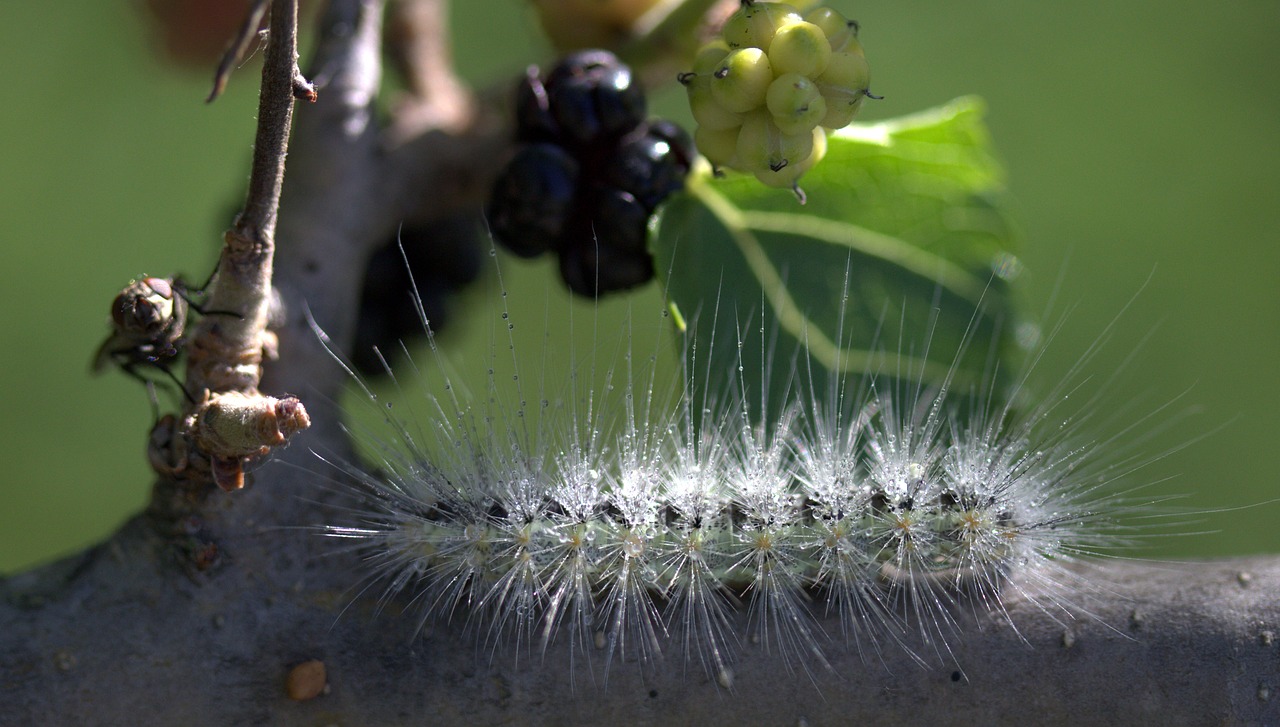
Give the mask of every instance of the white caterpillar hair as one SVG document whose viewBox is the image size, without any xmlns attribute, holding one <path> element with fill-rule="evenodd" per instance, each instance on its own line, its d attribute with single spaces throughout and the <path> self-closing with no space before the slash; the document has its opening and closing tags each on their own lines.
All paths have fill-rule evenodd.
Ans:
<svg viewBox="0 0 1280 727">
<path fill-rule="evenodd" d="M 765 371 L 712 372 L 707 351 L 685 350 L 680 373 L 666 387 L 657 350 L 636 360 L 627 325 L 615 348 L 596 342 L 592 353 L 558 374 L 515 350 L 512 313 L 504 291 L 494 349 L 511 347 L 510 393 L 502 393 L 501 356 L 489 355 L 486 391 L 473 397 L 456 384 L 445 357 L 431 344 L 438 383 L 426 394 L 410 393 L 391 375 L 399 398 L 426 397 L 417 411 L 395 411 L 361 381 L 359 388 L 382 422 L 355 435 L 370 457 L 367 465 L 340 463 L 342 486 L 357 496 L 344 521 L 324 524 L 323 533 L 345 541 L 362 555 L 361 594 L 372 591 L 385 603 L 398 600 L 413 618 L 411 634 L 440 622 L 465 625 L 489 653 L 543 649 L 554 640 L 567 638 L 575 655 L 603 651 L 604 669 L 625 658 L 650 669 L 695 664 L 727 686 L 742 639 L 783 654 L 791 668 L 824 669 L 830 649 L 857 649 L 868 662 L 885 648 L 908 649 L 921 664 L 947 659 L 965 610 L 1000 613 L 1013 593 L 1065 621 L 1088 614 L 1083 579 L 1071 564 L 1127 544 L 1137 529 L 1122 518 L 1152 504 L 1120 491 L 1126 477 L 1153 457 L 1083 437 L 1095 406 L 1064 410 L 1100 340 L 1054 388 L 1033 399 L 1025 372 L 1002 392 L 990 381 L 958 388 L 951 375 L 927 385 L 918 371 L 894 369 L 819 385 L 807 358 L 767 352 L 763 360 L 797 372 L 781 407 L 768 400 Z M 759 340 L 745 334 L 724 345 L 771 347 L 768 323 L 757 320 Z M 839 633 L 828 633 L 817 617 L 838 615 Z M 747 632 L 732 615 L 747 610 Z"/>
</svg>

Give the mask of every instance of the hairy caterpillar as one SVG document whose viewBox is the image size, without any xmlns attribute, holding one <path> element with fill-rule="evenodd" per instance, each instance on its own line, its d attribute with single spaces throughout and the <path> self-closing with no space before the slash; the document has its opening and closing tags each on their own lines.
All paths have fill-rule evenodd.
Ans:
<svg viewBox="0 0 1280 727">
<path fill-rule="evenodd" d="M 532 364 L 514 345 L 515 317 L 504 296 L 493 348 L 511 348 L 510 371 L 502 371 L 506 356 L 490 355 L 485 393 L 463 393 L 447 372 L 425 398 L 425 412 L 390 412 L 364 384 L 361 390 L 385 420 L 361 437 L 375 467 L 339 463 L 359 496 L 346 521 L 326 524 L 324 534 L 347 541 L 364 558 L 364 589 L 405 602 L 418 630 L 443 622 L 465 625 L 487 650 L 537 651 L 562 638 L 576 655 L 602 651 L 606 672 L 616 660 L 637 660 L 647 669 L 693 664 L 728 686 L 741 641 L 782 653 L 792 669 L 824 669 L 830 649 L 856 649 L 868 662 L 883 648 L 908 649 L 921 664 L 946 660 L 965 610 L 999 613 L 1011 593 L 1066 621 L 1088 613 L 1072 596 L 1095 588 L 1070 567 L 1077 559 L 1127 544 L 1138 529 L 1119 517 L 1151 504 L 1120 493 L 1118 481 L 1152 459 L 1110 441 L 1091 443 L 1080 437 L 1106 386 L 1073 415 L 1062 406 L 1096 347 L 1060 383 L 1029 406 L 1025 374 L 1005 403 L 988 390 L 953 392 L 950 377 L 938 385 L 912 384 L 912 372 L 892 370 L 817 388 L 800 373 L 785 406 L 759 419 L 749 414 L 766 372 L 709 372 L 696 350 L 668 388 L 656 366 L 659 351 L 637 357 L 624 332 L 614 347 L 602 342 L 561 372 Z M 756 319 L 728 346 L 770 346 L 769 325 Z M 839 633 L 826 632 L 817 617 L 838 615 Z M 749 614 L 745 633 L 731 617 L 740 609 Z M 787 352 L 769 352 L 770 366 L 789 360 Z"/>
</svg>

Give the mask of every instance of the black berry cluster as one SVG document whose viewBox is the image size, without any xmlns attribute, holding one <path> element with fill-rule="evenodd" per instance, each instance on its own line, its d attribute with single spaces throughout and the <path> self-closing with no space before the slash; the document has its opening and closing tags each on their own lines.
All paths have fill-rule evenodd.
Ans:
<svg viewBox="0 0 1280 727">
<path fill-rule="evenodd" d="M 641 285 L 653 277 L 653 261 L 646 248 L 647 223 L 659 203 L 682 186 L 693 156 L 689 135 L 669 120 L 646 121 L 646 97 L 630 69 L 608 51 L 590 50 L 567 56 L 544 77 L 532 66 L 521 83 L 517 96 L 517 152 L 495 182 L 487 215 L 493 237 L 513 253 L 529 258 L 551 251 L 559 256 L 562 277 L 571 290 L 586 297 Z"/>
<path fill-rule="evenodd" d="M 434 221 L 425 225 L 406 226 L 394 237 L 373 253 L 366 268 L 353 349 L 353 364 L 362 375 L 375 376 L 385 373 L 385 366 L 374 350 L 375 346 L 385 356 L 391 357 L 402 341 L 408 342 L 426 334 L 418 310 L 419 302 L 433 332 L 439 332 L 446 323 L 449 295 L 477 279 L 483 261 L 480 221 L 476 213 L 471 213 Z M 416 303 L 412 293 L 415 286 L 420 297 Z"/>
</svg>

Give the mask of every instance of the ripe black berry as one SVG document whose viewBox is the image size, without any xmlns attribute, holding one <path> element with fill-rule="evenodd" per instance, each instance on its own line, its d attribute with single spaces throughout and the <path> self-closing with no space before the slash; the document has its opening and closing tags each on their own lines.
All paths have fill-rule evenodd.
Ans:
<svg viewBox="0 0 1280 727">
<path fill-rule="evenodd" d="M 556 248 L 573 204 L 580 166 L 569 153 L 561 147 L 550 143 L 536 143 L 521 147 L 496 181 L 492 192 L 489 210 L 489 223 L 493 235 L 518 256 L 531 257 Z"/>
<path fill-rule="evenodd" d="M 687 135 L 676 125 L 668 121 L 659 121 L 641 127 L 621 140 L 604 169 L 603 180 L 615 187 L 629 192 L 651 211 L 671 193 L 683 188 L 683 180 L 687 176 L 692 158 L 691 143 Z"/>
<path fill-rule="evenodd" d="M 557 124 L 564 141 L 582 146 L 604 143 L 631 130 L 645 119 L 646 103 L 643 90 L 628 67 L 607 51 L 591 50 L 569 55 L 548 74 L 545 86 L 551 114 Z"/>
<path fill-rule="evenodd" d="M 595 240 L 606 242 L 609 249 L 626 254 L 646 254 L 647 223 L 651 213 L 649 208 L 639 201 L 629 192 L 612 189 L 603 189 L 596 199 L 591 231 Z"/>
<path fill-rule="evenodd" d="M 631 288 L 646 282 L 653 277 L 653 261 L 646 248 L 646 224 L 650 213 L 628 193 L 617 190 L 605 190 L 597 197 L 594 213 L 561 252 L 561 272 L 566 284 L 576 293 L 592 298 L 606 292 Z"/>
</svg>

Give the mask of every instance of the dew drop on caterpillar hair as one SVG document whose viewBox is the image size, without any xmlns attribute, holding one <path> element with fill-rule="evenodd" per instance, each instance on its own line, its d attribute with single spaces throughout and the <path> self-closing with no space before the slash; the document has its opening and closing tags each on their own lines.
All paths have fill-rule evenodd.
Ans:
<svg viewBox="0 0 1280 727">
<path fill-rule="evenodd" d="M 922 359 L 889 353 L 881 370 L 819 384 L 809 360 L 790 351 L 765 350 L 761 368 L 795 371 L 781 405 L 767 400 L 768 370 L 712 371 L 708 351 L 682 350 L 664 314 L 630 307 L 620 331 L 592 306 L 556 313 L 503 291 L 498 296 L 486 361 L 454 361 L 433 342 L 426 358 L 389 372 L 394 408 L 359 380 L 356 387 L 378 420 L 351 428 L 367 458 L 364 464 L 338 462 L 334 482 L 356 496 L 346 516 L 321 528 L 362 556 L 356 596 L 397 604 L 407 624 L 384 613 L 389 628 L 404 628 L 407 638 L 435 624 L 466 629 L 491 660 L 536 655 L 558 640 L 605 673 L 619 661 L 638 662 L 642 670 L 698 668 L 726 687 L 746 643 L 782 657 L 790 670 L 825 671 L 832 650 L 855 650 L 871 665 L 885 649 L 902 649 L 922 665 L 951 662 L 950 645 L 968 635 L 969 614 L 993 616 L 1018 629 L 1006 610 L 1012 599 L 1028 600 L 1060 623 L 1089 616 L 1089 594 L 1116 586 L 1094 582 L 1077 562 L 1132 545 L 1144 529 L 1131 518 L 1151 508 L 1134 473 L 1159 456 L 1144 453 L 1145 432 L 1168 424 L 1168 411 L 1154 410 L 1107 439 L 1090 441 L 1087 434 L 1108 409 L 1108 378 L 1082 395 L 1088 368 L 1107 332 L 1047 391 L 1031 383 L 1034 360 L 1002 396 L 989 381 L 958 385 L 952 372 L 927 385 L 911 368 Z M 567 355 L 548 336 L 532 350 L 516 343 L 521 326 L 539 332 L 563 326 L 592 340 L 590 350 Z M 711 344 L 739 349 L 775 346 L 769 323 L 757 312 L 735 320 L 738 340 Z M 463 386 L 458 372 L 469 366 L 483 369 L 480 385 Z M 640 345 L 631 336 L 640 326 L 655 329 Z"/>
</svg>

